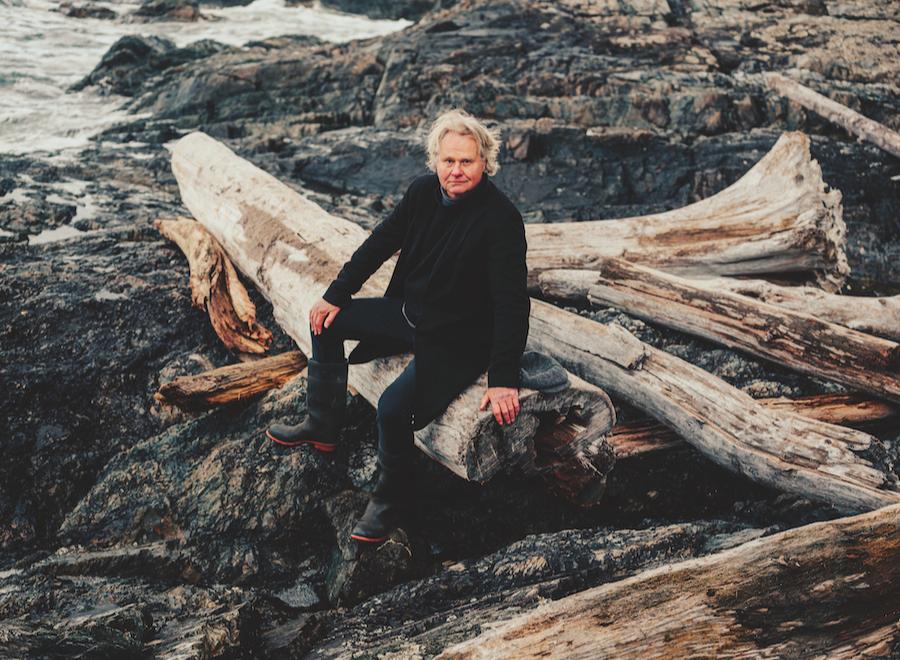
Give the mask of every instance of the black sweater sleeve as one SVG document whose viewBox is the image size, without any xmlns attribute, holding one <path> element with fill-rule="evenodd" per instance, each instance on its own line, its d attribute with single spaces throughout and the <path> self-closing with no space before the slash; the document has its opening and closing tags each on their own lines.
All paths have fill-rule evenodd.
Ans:
<svg viewBox="0 0 900 660">
<path fill-rule="evenodd" d="M 526 242 L 524 224 L 521 216 L 517 211 L 511 210 L 499 216 L 491 235 L 491 243 L 489 249 L 489 283 L 493 307 L 493 333 L 488 372 L 488 386 L 493 387 L 519 387 L 519 362 L 526 345 L 529 328 L 530 300 L 527 290 Z"/>
<path fill-rule="evenodd" d="M 353 294 L 357 293 L 369 277 L 402 246 L 409 220 L 413 186 L 410 186 L 398 205 L 393 210 L 372 232 L 347 261 L 323 295 L 324 300 L 342 308 L 348 304 Z"/>
</svg>

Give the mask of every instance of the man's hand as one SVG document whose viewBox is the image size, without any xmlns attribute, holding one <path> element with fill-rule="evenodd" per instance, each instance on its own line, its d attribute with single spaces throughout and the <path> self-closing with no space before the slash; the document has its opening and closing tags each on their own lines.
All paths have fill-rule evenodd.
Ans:
<svg viewBox="0 0 900 660">
<path fill-rule="evenodd" d="M 322 334 L 323 328 L 328 328 L 341 308 L 325 301 L 324 299 L 320 299 L 312 307 L 310 311 L 309 318 L 310 325 L 314 334 L 317 335 Z"/>
<path fill-rule="evenodd" d="M 518 389 L 505 387 L 488 387 L 480 403 L 479 410 L 485 410 L 489 402 L 495 418 L 498 424 L 502 425 L 514 422 L 520 410 L 520 404 L 518 398 Z"/>
</svg>

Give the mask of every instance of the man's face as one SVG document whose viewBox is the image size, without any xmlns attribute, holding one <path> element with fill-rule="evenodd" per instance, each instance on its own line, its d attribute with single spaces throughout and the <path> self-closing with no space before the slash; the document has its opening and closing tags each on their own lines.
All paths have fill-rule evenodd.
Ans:
<svg viewBox="0 0 900 660">
<path fill-rule="evenodd" d="M 455 198 L 475 188 L 481 180 L 485 169 L 485 163 L 480 154 L 477 142 L 472 136 L 449 132 L 440 140 L 437 157 L 437 173 L 442 186 L 450 198 Z"/>
</svg>

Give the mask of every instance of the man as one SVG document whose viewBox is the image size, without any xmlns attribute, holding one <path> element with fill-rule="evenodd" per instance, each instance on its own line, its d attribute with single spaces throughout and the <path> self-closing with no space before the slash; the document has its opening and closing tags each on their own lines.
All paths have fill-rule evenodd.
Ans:
<svg viewBox="0 0 900 660">
<path fill-rule="evenodd" d="M 397 524 L 408 490 L 414 431 L 428 425 L 463 390 L 487 369 L 488 385 L 480 404 L 481 411 L 490 406 L 498 425 L 513 424 L 518 414 L 519 361 L 526 344 L 530 303 L 526 288 L 526 240 L 521 214 L 488 178 L 497 171 L 498 139 L 487 127 L 463 110 L 451 110 L 436 118 L 427 137 L 428 167 L 435 173 L 416 178 L 392 213 L 362 243 L 309 313 L 313 352 L 308 365 L 308 417 L 299 425 L 274 424 L 267 433 L 274 442 L 288 446 L 310 445 L 323 452 L 336 449 L 345 409 L 348 360 L 344 360 L 344 339 L 360 339 L 348 361 L 357 364 L 380 356 L 412 351 L 414 356 L 404 371 L 384 391 L 377 405 L 379 477 L 366 511 L 350 535 L 360 542 L 382 542 Z M 399 256 L 389 285 L 383 298 L 351 298 L 371 275 L 399 249 Z"/>
</svg>

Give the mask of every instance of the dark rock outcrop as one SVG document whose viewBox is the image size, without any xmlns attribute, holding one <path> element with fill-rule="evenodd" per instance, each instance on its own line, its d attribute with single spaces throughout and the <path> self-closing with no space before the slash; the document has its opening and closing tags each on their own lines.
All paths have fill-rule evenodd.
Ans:
<svg viewBox="0 0 900 660">
<path fill-rule="evenodd" d="M 207 57 L 224 49 L 225 45 L 209 40 L 199 41 L 182 48 L 176 47 L 174 43 L 164 38 L 152 36 L 127 36 L 119 39 L 105 54 L 98 65 L 91 73 L 72 87 L 75 92 L 92 85 L 100 94 L 115 94 L 130 96 L 136 93 L 146 81 L 166 70 L 191 61 Z"/>
<path fill-rule="evenodd" d="M 61 2 L 57 10 L 67 16 L 75 18 L 90 18 L 110 20 L 117 18 L 118 14 L 110 8 L 102 6 L 89 2 L 82 4 L 78 4 L 71 2 Z"/>
<path fill-rule="evenodd" d="M 322 0 L 320 4 L 324 7 L 350 13 L 362 14 L 375 19 L 404 19 L 416 21 L 430 11 L 442 5 L 440 0 Z M 445 5 L 450 4 L 445 1 Z"/>
<path fill-rule="evenodd" d="M 132 20 L 145 21 L 178 21 L 189 22 L 196 21 L 202 18 L 197 0 L 144 0 L 141 6 L 130 15 Z"/>
</svg>

